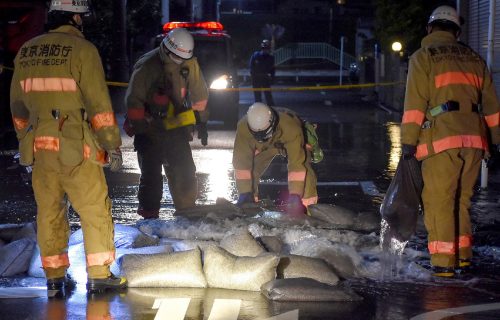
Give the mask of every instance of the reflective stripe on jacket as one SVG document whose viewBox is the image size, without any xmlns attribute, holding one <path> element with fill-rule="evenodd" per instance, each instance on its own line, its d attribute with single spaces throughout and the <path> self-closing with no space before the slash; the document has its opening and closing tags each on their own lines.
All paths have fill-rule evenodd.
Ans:
<svg viewBox="0 0 500 320">
<path fill-rule="evenodd" d="M 95 46 L 84 38 L 83 34 L 77 29 L 69 25 L 65 25 L 30 40 L 21 47 L 15 59 L 15 68 L 11 86 L 11 108 L 14 124 L 18 137 L 21 141 L 29 130 L 34 129 L 34 152 L 44 151 L 59 152 L 59 159 L 69 165 L 75 165 L 89 155 L 84 151 L 90 147 L 84 140 L 84 127 L 91 125 L 91 134 L 99 146 L 106 150 L 113 150 L 121 146 L 121 139 L 105 80 L 104 72 L 98 52 Z"/>
<path fill-rule="evenodd" d="M 237 187 L 239 193 L 253 192 L 253 181 L 252 170 L 254 163 L 254 157 L 261 152 L 271 149 L 277 149 L 279 154 L 286 154 L 288 161 L 288 188 L 290 193 L 296 194 L 302 197 L 304 193 L 306 170 L 305 164 L 307 160 L 302 121 L 290 111 L 290 113 L 283 108 L 274 108 L 278 111 L 279 121 L 276 130 L 271 139 L 262 143 L 257 142 L 250 132 L 246 116 L 241 119 L 238 124 L 234 146 L 233 157 L 233 162 Z"/>
<path fill-rule="evenodd" d="M 410 59 L 402 123 L 401 137 L 402 143 L 417 146 L 417 158 L 422 159 L 451 148 L 475 148 L 488 150 L 488 138 L 495 144 L 500 143 L 499 119 L 500 115 L 500 108 L 491 76 L 484 61 L 478 54 L 468 47 L 457 42 L 453 34 L 443 31 L 436 31 L 425 37 L 422 41 L 421 48 L 414 53 Z M 459 103 L 460 107 L 458 111 L 445 112 L 433 117 L 429 110 L 448 101 L 455 101 Z M 482 115 L 473 111 L 476 104 L 482 104 Z"/>
</svg>

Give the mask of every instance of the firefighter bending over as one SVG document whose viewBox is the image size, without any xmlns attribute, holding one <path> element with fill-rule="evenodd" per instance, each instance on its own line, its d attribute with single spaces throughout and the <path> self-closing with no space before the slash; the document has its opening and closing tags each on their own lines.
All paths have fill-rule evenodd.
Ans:
<svg viewBox="0 0 500 320">
<path fill-rule="evenodd" d="M 488 68 L 482 58 L 470 48 L 456 41 L 460 31 L 460 20 L 454 8 L 447 6 L 440 6 L 434 10 L 428 22 L 427 29 L 428 35 L 422 40 L 421 47 L 410 58 L 402 124 L 402 133 L 403 153 L 405 157 L 415 156 L 422 161 L 424 222 L 428 232 L 428 247 L 435 276 L 453 277 L 458 271 L 465 271 L 471 266 L 472 250 L 472 231 L 469 213 L 470 201 L 483 157 L 488 154 L 488 143 L 500 144 L 499 117 L 499 104 Z"/>
<path fill-rule="evenodd" d="M 91 292 L 109 289 L 120 289 L 126 286 L 126 280 L 111 275 L 109 266 L 115 260 L 114 229 L 111 213 L 111 203 L 102 166 L 107 164 L 113 172 L 120 169 L 122 162 L 120 149 L 121 139 L 105 81 L 103 68 L 96 47 L 84 38 L 82 31 L 82 17 L 90 11 L 86 0 L 76 2 L 52 1 L 48 15 L 49 32 L 26 42 L 19 51 L 15 60 L 15 69 L 11 86 L 11 108 L 14 124 L 20 144 L 21 164 L 33 166 L 32 183 L 37 205 L 37 235 L 42 264 L 47 280 L 47 289 L 64 293 L 69 288 L 74 287 L 74 281 L 65 273 L 70 264 L 67 251 L 70 232 L 65 196 L 79 215 L 84 236 L 87 267 L 87 290 Z"/>
<path fill-rule="evenodd" d="M 257 102 L 250 106 L 246 116 L 238 122 L 233 154 L 233 164 L 235 171 L 236 184 L 239 194 L 237 205 L 241 207 L 247 203 L 253 203 L 258 201 L 258 186 L 260 178 L 275 156 L 280 155 L 286 157 L 288 161 L 288 181 L 289 197 L 287 205 L 288 213 L 295 216 L 307 213 L 307 206 L 317 203 L 316 176 L 311 165 L 312 161 L 318 162 L 322 159 L 313 159 L 313 155 L 318 155 L 320 150 L 318 143 L 314 146 L 312 155 L 306 139 L 309 134 L 304 127 L 304 123 L 293 111 L 283 108 L 272 108 L 262 103 Z M 314 137 L 318 140 L 314 132 Z"/>
<path fill-rule="evenodd" d="M 135 135 L 134 144 L 141 173 L 138 195 L 139 203 L 138 214 L 147 219 L 158 219 L 163 190 L 162 166 L 164 168 L 175 209 L 183 209 L 195 206 L 197 190 L 196 168 L 193 159 L 189 142 L 192 140 L 193 126 L 197 123 L 198 135 L 204 145 L 207 144 L 206 123 L 209 114 L 205 111 L 208 97 L 208 90 L 197 60 L 193 55 L 194 39 L 186 29 L 177 28 L 170 31 L 165 37 L 159 47 L 147 53 L 136 62 L 126 95 L 127 115 L 125 130 L 130 136 Z"/>
</svg>

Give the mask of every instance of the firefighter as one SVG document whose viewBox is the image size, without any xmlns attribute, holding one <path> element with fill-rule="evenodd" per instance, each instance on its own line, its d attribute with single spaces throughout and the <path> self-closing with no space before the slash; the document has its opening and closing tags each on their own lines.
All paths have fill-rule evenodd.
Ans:
<svg viewBox="0 0 500 320">
<path fill-rule="evenodd" d="M 207 108 L 208 90 L 197 60 L 193 55 L 194 41 L 192 36 L 186 29 L 176 28 L 167 33 L 160 46 L 147 53 L 136 62 L 126 94 L 127 118 L 125 130 L 130 135 L 134 135 L 134 144 L 141 173 L 138 195 L 139 205 L 137 213 L 146 219 L 155 219 L 159 217 L 160 202 L 162 198 L 163 184 L 162 166 L 165 171 L 171 196 L 176 209 L 184 209 L 194 206 L 197 195 L 197 180 L 195 174 L 196 170 L 189 143 L 192 139 L 193 126 L 197 123 L 198 135 L 203 145 L 207 144 L 206 122 L 208 118 Z"/>
<path fill-rule="evenodd" d="M 233 159 L 233 164 L 235 171 L 236 184 L 239 194 L 237 205 L 241 207 L 248 203 L 258 202 L 258 186 L 260 178 L 275 156 L 279 155 L 288 158 L 288 182 L 289 198 L 287 204 L 287 211 L 293 216 L 299 216 L 307 213 L 307 206 L 317 203 L 318 198 L 316 187 L 317 179 L 311 165 L 312 155 L 307 145 L 304 130 L 303 122 L 293 111 L 283 108 L 272 108 L 263 103 L 258 102 L 250 106 L 246 116 L 239 121 L 234 144 Z"/>
<path fill-rule="evenodd" d="M 114 276 L 110 271 L 110 264 L 115 260 L 114 229 L 111 213 L 111 203 L 102 166 L 107 165 L 114 171 L 119 170 L 122 163 L 120 134 L 112 107 L 105 80 L 103 68 L 96 47 L 84 38 L 82 31 L 83 16 L 89 12 L 87 0 L 69 2 L 53 0 L 48 13 L 48 33 L 29 40 L 20 49 L 15 59 L 15 69 L 11 86 L 11 109 L 14 125 L 20 145 L 21 164 L 33 166 L 32 183 L 37 206 L 37 235 L 42 264 L 47 280 L 47 289 L 63 291 L 75 284 L 65 273 L 70 264 L 67 251 L 70 232 L 67 214 L 66 197 L 79 215 L 84 236 L 88 278 L 87 287 L 88 292 L 125 288 L 127 279 Z"/>
<path fill-rule="evenodd" d="M 499 104 L 488 68 L 482 58 L 470 48 L 456 41 L 461 31 L 459 17 L 453 7 L 441 6 L 435 9 L 429 19 L 427 27 L 427 36 L 423 38 L 420 49 L 413 54 L 410 59 L 401 134 L 403 154 L 406 158 L 414 156 L 421 161 L 424 186 L 422 193 L 425 225 L 428 232 L 428 245 L 434 276 L 452 277 L 471 267 L 472 249 L 472 232 L 469 211 L 473 189 L 483 157 L 488 156 L 489 144 L 500 144 L 499 117 Z"/>
<path fill-rule="evenodd" d="M 250 59 L 249 65 L 252 84 L 253 88 L 270 88 L 275 75 L 275 61 L 274 56 L 270 54 L 271 45 L 269 40 L 266 39 L 261 42 L 261 49 L 253 53 Z M 264 93 L 267 105 L 274 106 L 274 103 L 271 91 L 267 89 Z M 262 102 L 262 91 L 254 90 L 254 94 L 255 102 Z"/>
</svg>

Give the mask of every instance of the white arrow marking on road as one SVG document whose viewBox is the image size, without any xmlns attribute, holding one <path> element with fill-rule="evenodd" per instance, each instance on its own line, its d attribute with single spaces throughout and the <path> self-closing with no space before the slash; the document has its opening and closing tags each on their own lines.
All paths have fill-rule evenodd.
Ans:
<svg viewBox="0 0 500 320">
<path fill-rule="evenodd" d="M 52 293 L 47 291 L 47 287 L 9 287 L 7 288 L 0 288 L 0 298 L 34 298 L 51 296 L 51 294 L 54 295 L 56 291 Z"/>
<path fill-rule="evenodd" d="M 484 304 L 461 307 L 445 309 L 438 310 L 421 314 L 410 319 L 411 320 L 438 320 L 450 317 L 455 315 L 471 313 L 478 312 L 494 310 L 500 309 L 500 303 L 494 303 L 490 304 Z"/>
<path fill-rule="evenodd" d="M 214 299 L 212 307 L 208 320 L 235 320 L 238 318 L 239 312 L 241 305 L 241 300 L 235 299 Z"/>
<path fill-rule="evenodd" d="M 297 309 L 272 317 L 264 320 L 298 320 L 299 314 L 299 310 Z"/>
<path fill-rule="evenodd" d="M 189 303 L 190 303 L 191 298 L 173 298 L 169 299 L 155 299 L 152 309 L 159 309 L 154 319 L 157 320 L 183 320 L 185 317 Z"/>
</svg>

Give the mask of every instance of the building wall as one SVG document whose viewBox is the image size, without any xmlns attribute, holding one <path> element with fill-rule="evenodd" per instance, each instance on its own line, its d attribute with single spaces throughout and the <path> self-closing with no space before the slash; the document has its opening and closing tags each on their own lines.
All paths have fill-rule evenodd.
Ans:
<svg viewBox="0 0 500 320">
<path fill-rule="evenodd" d="M 470 0 L 466 1 L 462 1 L 460 8 L 464 17 L 466 17 L 466 24 L 464 29 L 465 35 L 462 40 L 466 42 L 470 46 L 486 60 L 488 59 L 488 45 L 489 13 L 490 0 Z M 495 21 L 494 25 L 493 46 L 493 57 L 491 65 L 491 69 L 497 93 L 500 97 L 500 1 L 495 1 L 494 11 L 493 15 Z"/>
</svg>

